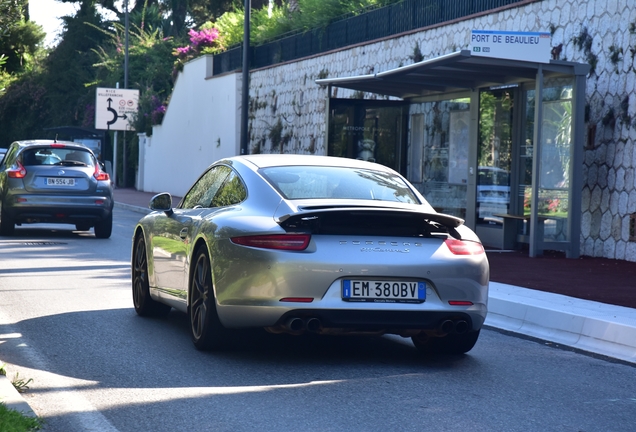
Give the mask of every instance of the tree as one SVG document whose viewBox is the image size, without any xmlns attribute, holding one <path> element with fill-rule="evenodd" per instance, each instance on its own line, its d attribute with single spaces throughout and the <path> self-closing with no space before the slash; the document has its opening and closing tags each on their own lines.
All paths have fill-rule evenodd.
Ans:
<svg viewBox="0 0 636 432">
<path fill-rule="evenodd" d="M 15 26 L 23 17 L 24 4 L 26 4 L 26 0 L 0 0 L 0 37 L 5 37 L 14 25 Z"/>
</svg>

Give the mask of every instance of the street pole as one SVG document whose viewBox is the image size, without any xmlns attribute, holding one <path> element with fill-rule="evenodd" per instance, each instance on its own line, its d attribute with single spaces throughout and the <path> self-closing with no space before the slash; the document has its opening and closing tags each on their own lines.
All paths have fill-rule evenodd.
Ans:
<svg viewBox="0 0 636 432">
<path fill-rule="evenodd" d="M 242 95 L 241 118 L 240 150 L 242 155 L 248 154 L 248 115 L 249 93 L 249 75 L 250 53 L 250 24 L 251 0 L 244 0 L 244 31 L 243 52 L 242 75 Z"/>
<path fill-rule="evenodd" d="M 128 4 L 128 0 L 124 0 L 125 14 L 125 48 L 124 71 L 124 89 L 128 89 L 128 73 L 129 51 L 129 19 Z M 122 156 L 123 158 L 123 187 L 127 187 L 127 162 L 126 139 L 126 132 L 124 129 L 123 136 Z"/>
</svg>

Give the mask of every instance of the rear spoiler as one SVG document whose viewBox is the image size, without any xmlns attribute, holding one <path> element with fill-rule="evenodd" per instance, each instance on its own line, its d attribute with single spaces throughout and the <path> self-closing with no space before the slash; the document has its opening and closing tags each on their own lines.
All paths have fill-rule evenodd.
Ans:
<svg viewBox="0 0 636 432">
<path fill-rule="evenodd" d="M 422 219 L 430 223 L 435 223 L 444 226 L 452 237 L 459 239 L 461 238 L 460 234 L 455 229 L 465 223 L 464 219 L 441 213 L 420 212 L 408 209 L 397 207 L 393 208 L 379 207 L 365 205 L 363 206 L 323 206 L 301 207 L 297 213 L 280 215 L 274 219 L 278 224 L 282 224 L 291 217 L 303 219 L 303 214 L 306 214 L 307 220 L 316 218 L 321 213 L 328 213 L 348 211 L 351 212 L 362 212 L 367 211 L 388 212 L 386 213 L 397 212 L 408 213 L 422 217 Z"/>
</svg>

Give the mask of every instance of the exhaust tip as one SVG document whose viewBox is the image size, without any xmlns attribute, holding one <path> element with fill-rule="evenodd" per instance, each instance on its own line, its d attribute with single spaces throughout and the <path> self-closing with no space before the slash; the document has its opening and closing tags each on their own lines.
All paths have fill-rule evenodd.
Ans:
<svg viewBox="0 0 636 432">
<path fill-rule="evenodd" d="M 311 318 L 307 321 L 306 326 L 308 331 L 314 332 L 318 332 L 322 328 L 322 324 L 320 320 L 317 318 Z"/>
<path fill-rule="evenodd" d="M 440 326 L 440 330 L 445 333 L 452 333 L 455 328 L 455 324 L 450 320 L 446 320 L 442 322 Z"/>
<path fill-rule="evenodd" d="M 303 320 L 297 317 L 292 317 L 287 320 L 285 325 L 290 331 L 295 332 L 300 332 L 304 330 L 305 328 L 305 324 Z"/>
<path fill-rule="evenodd" d="M 466 333 L 469 329 L 469 324 L 464 320 L 459 320 L 455 325 L 455 331 L 457 334 L 461 334 Z"/>
</svg>

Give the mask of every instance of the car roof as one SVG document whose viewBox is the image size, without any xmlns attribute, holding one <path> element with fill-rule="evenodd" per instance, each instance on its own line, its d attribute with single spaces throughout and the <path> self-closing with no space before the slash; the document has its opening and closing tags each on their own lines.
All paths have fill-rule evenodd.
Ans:
<svg viewBox="0 0 636 432">
<path fill-rule="evenodd" d="M 254 155 L 248 155 L 236 156 L 228 159 L 228 161 L 239 161 L 244 163 L 251 164 L 257 168 L 263 168 L 289 166 L 331 166 L 338 167 L 361 168 L 394 173 L 392 169 L 380 164 L 349 158 L 345 158 L 330 156 L 304 155 L 292 154 L 256 154 Z"/>
<path fill-rule="evenodd" d="M 79 148 L 91 151 L 88 147 L 83 144 L 78 142 L 66 141 L 47 139 L 34 139 L 32 140 L 25 140 L 15 141 L 14 144 L 17 144 L 19 147 L 23 148 L 39 146 L 49 146 L 54 144 L 58 144 L 66 146 L 72 148 Z"/>
</svg>

